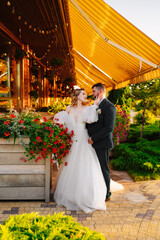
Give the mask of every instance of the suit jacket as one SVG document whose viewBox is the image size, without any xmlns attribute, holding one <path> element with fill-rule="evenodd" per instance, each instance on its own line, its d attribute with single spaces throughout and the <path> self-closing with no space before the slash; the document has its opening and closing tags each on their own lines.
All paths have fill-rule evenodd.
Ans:
<svg viewBox="0 0 160 240">
<path fill-rule="evenodd" d="M 103 99 L 98 108 L 97 113 L 99 113 L 98 116 L 98 121 L 91 124 L 86 123 L 86 127 L 88 131 L 89 136 L 91 137 L 93 142 L 94 142 L 92 146 L 95 148 L 108 149 L 112 148 L 114 147 L 113 142 L 113 132 L 115 123 L 116 113 L 116 109 L 113 103 L 111 103 L 107 98 Z"/>
</svg>

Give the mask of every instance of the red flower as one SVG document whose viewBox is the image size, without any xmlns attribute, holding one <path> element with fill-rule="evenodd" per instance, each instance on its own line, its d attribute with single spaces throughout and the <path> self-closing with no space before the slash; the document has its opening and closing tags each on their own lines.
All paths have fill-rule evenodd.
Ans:
<svg viewBox="0 0 160 240">
<path fill-rule="evenodd" d="M 24 120 L 19 120 L 19 124 L 23 124 L 24 122 Z"/>
<path fill-rule="evenodd" d="M 51 145 L 48 145 L 49 148 L 51 148 Z"/>
<path fill-rule="evenodd" d="M 74 131 L 72 129 L 70 136 L 71 137 L 73 137 L 74 133 Z"/>
<path fill-rule="evenodd" d="M 43 152 L 47 151 L 47 148 L 45 148 L 44 147 Z"/>
<path fill-rule="evenodd" d="M 55 118 L 55 121 L 59 121 L 59 119 L 57 118 Z"/>
<path fill-rule="evenodd" d="M 30 151 L 31 154 L 34 154 L 34 151 Z"/>
<path fill-rule="evenodd" d="M 66 128 L 65 131 L 66 134 L 68 132 L 68 128 Z"/>
<path fill-rule="evenodd" d="M 32 120 L 35 122 L 38 122 L 40 120 L 36 118 L 37 119 Z"/>
<path fill-rule="evenodd" d="M 60 149 L 64 149 L 65 148 L 65 144 L 63 143 L 60 147 Z"/>
<path fill-rule="evenodd" d="M 59 133 L 60 136 L 64 135 L 64 131 L 61 131 L 60 135 Z"/>
<path fill-rule="evenodd" d="M 65 162 L 65 166 L 67 166 L 67 164 L 69 163 Z"/>
<path fill-rule="evenodd" d="M 34 141 L 33 140 L 33 144 L 37 145 L 36 144 L 38 143 Z"/>
<path fill-rule="evenodd" d="M 46 142 L 43 142 L 43 145 L 46 145 Z"/>
<path fill-rule="evenodd" d="M 9 114 L 10 118 L 15 118 L 17 117 L 13 114 Z"/>
<path fill-rule="evenodd" d="M 40 136 L 38 136 L 35 138 L 39 141 L 37 142 L 42 142 L 42 140 Z"/>
<path fill-rule="evenodd" d="M 35 162 L 38 162 L 39 159 L 42 159 L 42 157 L 38 156 L 35 160 Z"/>
<path fill-rule="evenodd" d="M 55 153 L 57 152 L 57 149 L 56 148 L 52 148 L 52 152 Z"/>
<path fill-rule="evenodd" d="M 63 124 L 60 124 L 59 127 L 62 128 L 63 128 Z"/>
<path fill-rule="evenodd" d="M 47 122 L 47 118 L 45 117 L 43 117 L 44 122 Z"/>
<path fill-rule="evenodd" d="M 4 134 L 7 138 L 10 134 L 9 132 L 6 133 L 5 131 Z"/>
<path fill-rule="evenodd" d="M 10 124 L 10 121 L 5 121 L 4 123 L 5 125 Z"/>
</svg>

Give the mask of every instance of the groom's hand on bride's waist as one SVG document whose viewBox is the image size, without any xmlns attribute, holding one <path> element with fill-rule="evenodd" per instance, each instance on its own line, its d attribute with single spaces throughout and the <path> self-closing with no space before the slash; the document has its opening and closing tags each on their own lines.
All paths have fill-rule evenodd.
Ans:
<svg viewBox="0 0 160 240">
<path fill-rule="evenodd" d="M 88 140 L 89 145 L 90 144 L 93 144 L 93 142 L 91 138 L 91 136 Z"/>
</svg>

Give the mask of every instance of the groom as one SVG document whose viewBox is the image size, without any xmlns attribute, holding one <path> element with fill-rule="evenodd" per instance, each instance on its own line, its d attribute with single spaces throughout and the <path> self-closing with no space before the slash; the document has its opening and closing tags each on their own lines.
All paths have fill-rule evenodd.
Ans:
<svg viewBox="0 0 160 240">
<path fill-rule="evenodd" d="M 111 195 L 110 188 L 110 178 L 109 161 L 109 157 L 110 149 L 114 147 L 113 142 L 113 133 L 115 122 L 116 113 L 116 109 L 113 103 L 106 99 L 106 90 L 105 85 L 101 83 L 98 83 L 92 86 L 93 93 L 92 94 L 94 99 L 99 98 L 100 100 L 97 111 L 98 117 L 98 121 L 94 123 L 90 124 L 86 124 L 86 127 L 88 131 L 89 137 L 88 142 L 90 145 L 91 143 L 94 148 L 98 157 L 101 167 L 102 172 L 104 177 L 107 188 L 107 190 L 106 201 L 110 200 Z"/>
</svg>

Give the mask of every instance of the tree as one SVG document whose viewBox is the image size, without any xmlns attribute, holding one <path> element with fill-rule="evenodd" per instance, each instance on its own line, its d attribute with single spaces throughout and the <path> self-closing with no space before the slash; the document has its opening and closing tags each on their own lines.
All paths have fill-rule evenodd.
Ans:
<svg viewBox="0 0 160 240">
<path fill-rule="evenodd" d="M 142 138 L 143 135 L 144 119 L 145 114 L 146 106 L 150 100 L 154 98 L 155 97 L 160 96 L 160 78 L 156 79 L 155 79 L 145 82 L 134 84 L 131 85 L 131 96 L 136 100 L 141 100 L 142 102 L 143 109 L 142 120 L 142 125 L 140 137 Z"/>
</svg>

